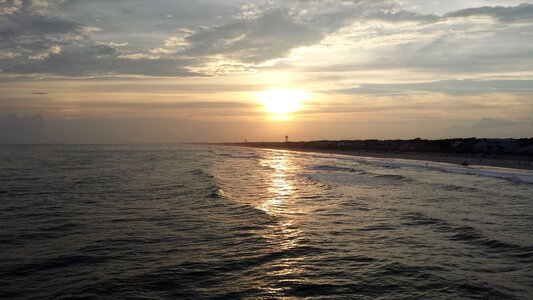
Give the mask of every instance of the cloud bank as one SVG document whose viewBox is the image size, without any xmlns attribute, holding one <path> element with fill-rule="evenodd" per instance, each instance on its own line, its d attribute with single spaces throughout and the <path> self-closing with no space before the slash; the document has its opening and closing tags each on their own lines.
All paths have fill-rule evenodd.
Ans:
<svg viewBox="0 0 533 300">
<path fill-rule="evenodd" d="M 353 70 L 364 68 L 421 68 L 447 71 L 451 69 L 474 74 L 507 68 L 511 71 L 523 71 L 530 67 L 533 43 L 527 40 L 533 29 L 533 5 L 526 3 L 514 6 L 481 6 L 453 11 L 440 15 L 417 10 L 409 2 L 356 0 L 352 1 L 226 1 L 222 2 L 209 0 L 191 2 L 154 0 L 148 6 L 142 1 L 105 1 L 87 0 L 29 1 L 3 0 L 0 12 L 0 68 L 4 75 L 36 74 L 72 77 L 120 75 L 163 76 L 204 76 L 255 71 L 287 62 L 295 50 L 307 47 L 323 45 L 330 38 L 337 38 L 339 43 L 357 53 L 369 48 L 377 49 L 366 66 L 346 59 L 344 67 Z M 339 66 L 326 64 L 321 67 L 326 71 L 332 71 Z M 525 66 L 517 61 L 517 57 L 528 62 Z M 513 41 L 513 50 L 507 47 L 509 40 Z M 390 57 L 391 52 L 398 54 L 393 61 Z M 290 66 L 301 67 L 297 62 Z"/>
</svg>

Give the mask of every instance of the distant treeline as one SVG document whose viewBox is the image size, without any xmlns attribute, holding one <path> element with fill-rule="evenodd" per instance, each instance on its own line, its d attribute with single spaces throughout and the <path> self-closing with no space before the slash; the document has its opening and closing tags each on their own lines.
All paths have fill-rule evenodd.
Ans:
<svg viewBox="0 0 533 300">
<path fill-rule="evenodd" d="M 331 141 L 327 140 L 315 141 L 293 142 L 257 142 L 235 143 L 229 145 L 233 145 L 266 148 L 315 150 L 368 151 L 402 153 L 414 152 L 423 153 L 445 153 L 485 155 L 502 155 L 533 156 L 533 138 L 510 139 L 465 138 L 433 140 L 429 140 L 417 138 L 412 140 L 345 140 Z"/>
</svg>

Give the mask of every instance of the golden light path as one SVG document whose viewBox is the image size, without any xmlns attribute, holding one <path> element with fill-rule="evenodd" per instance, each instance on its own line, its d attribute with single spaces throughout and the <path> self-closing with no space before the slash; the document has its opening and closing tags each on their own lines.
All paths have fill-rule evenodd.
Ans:
<svg viewBox="0 0 533 300">
<path fill-rule="evenodd" d="M 273 172 L 269 172 L 269 184 L 268 189 L 269 199 L 262 203 L 260 209 L 270 214 L 275 215 L 279 213 L 287 212 L 288 204 L 283 202 L 290 200 L 293 196 L 295 187 L 292 184 L 287 178 L 294 167 L 291 159 L 287 152 L 282 150 L 278 151 L 274 151 L 259 163 L 264 166 L 271 168 Z"/>
<path fill-rule="evenodd" d="M 299 221 L 296 215 L 294 199 L 298 197 L 298 187 L 291 174 L 298 171 L 298 167 L 295 163 L 292 156 L 288 151 L 280 150 L 272 150 L 259 162 L 263 167 L 267 167 L 272 170 L 268 173 L 268 197 L 257 207 L 270 215 L 277 216 L 280 222 L 264 235 L 265 239 L 271 240 L 277 253 L 285 253 L 302 246 L 301 241 L 303 237 L 303 233 L 298 225 Z M 306 258 L 300 257 L 288 257 L 277 262 L 277 267 L 267 272 L 268 276 L 279 278 L 290 276 L 297 276 L 303 272 L 302 266 Z M 266 285 L 261 287 L 271 292 L 280 292 L 281 290 L 278 286 Z"/>
<path fill-rule="evenodd" d="M 303 90 L 297 89 L 274 89 L 272 90 L 267 90 L 256 93 L 256 99 L 263 104 L 265 112 L 269 113 L 271 118 L 274 120 L 288 120 L 290 114 L 301 109 L 304 101 L 310 98 L 309 93 Z"/>
</svg>

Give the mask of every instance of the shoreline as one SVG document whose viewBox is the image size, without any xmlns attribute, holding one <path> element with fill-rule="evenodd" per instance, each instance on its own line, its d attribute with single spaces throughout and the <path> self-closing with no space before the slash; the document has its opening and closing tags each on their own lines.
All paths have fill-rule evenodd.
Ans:
<svg viewBox="0 0 533 300">
<path fill-rule="evenodd" d="M 460 166 L 465 162 L 470 166 L 482 166 L 513 169 L 524 170 L 533 170 L 533 161 L 531 158 L 519 157 L 503 157 L 499 158 L 489 157 L 481 157 L 473 155 L 464 155 L 437 153 L 397 153 L 374 151 L 331 150 L 307 148 L 275 147 L 262 147 L 256 145 L 252 146 L 233 144 L 222 144 L 228 146 L 261 149 L 284 150 L 302 152 L 318 153 L 343 155 L 363 157 L 382 158 L 390 158 L 412 160 L 441 163 L 447 163 Z"/>
</svg>

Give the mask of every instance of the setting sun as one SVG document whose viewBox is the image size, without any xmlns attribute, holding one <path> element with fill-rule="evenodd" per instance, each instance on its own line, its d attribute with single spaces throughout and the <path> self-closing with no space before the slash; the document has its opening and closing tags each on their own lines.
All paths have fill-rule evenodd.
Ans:
<svg viewBox="0 0 533 300">
<path fill-rule="evenodd" d="M 419 299 L 533 299 L 533 6 L 533 0 L 202 0 L 196 1 L 0 0 L 0 299 L 44 299 L 77 296 L 96 299 L 241 298 Z"/>
<path fill-rule="evenodd" d="M 272 114 L 273 118 L 278 119 L 287 119 L 287 114 L 292 113 L 301 109 L 302 102 L 309 98 L 309 93 L 303 90 L 289 89 L 278 89 L 276 90 L 269 90 L 256 93 L 256 99 L 264 105 L 264 110 L 268 113 Z"/>
</svg>

